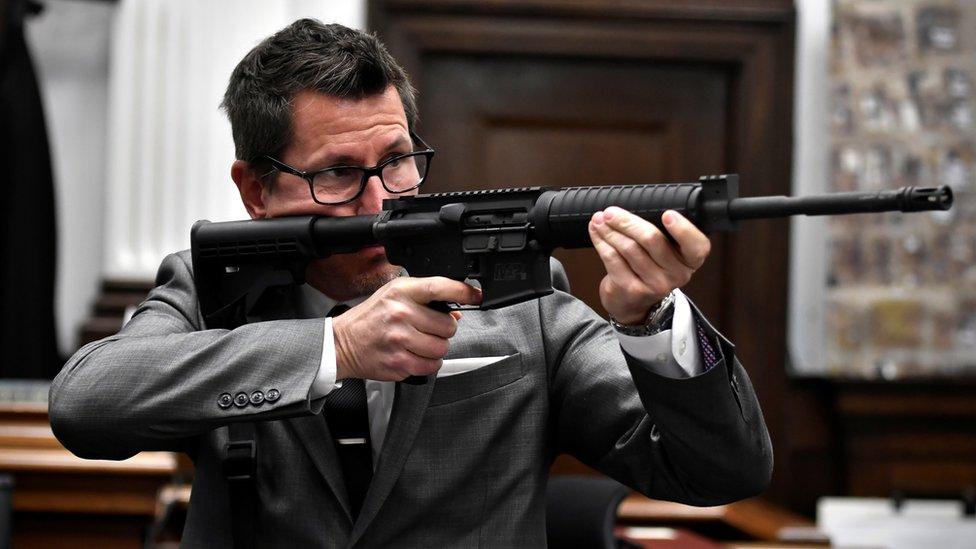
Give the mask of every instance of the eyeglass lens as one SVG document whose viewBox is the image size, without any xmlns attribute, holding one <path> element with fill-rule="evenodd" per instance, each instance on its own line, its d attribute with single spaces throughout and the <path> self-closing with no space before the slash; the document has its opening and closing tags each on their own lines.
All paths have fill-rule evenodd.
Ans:
<svg viewBox="0 0 976 549">
<path fill-rule="evenodd" d="M 358 194 L 363 183 L 364 169 L 356 167 L 340 167 L 323 171 L 315 175 L 312 186 L 315 197 L 318 201 L 327 203 L 340 202 L 351 199 Z M 425 154 L 414 154 L 392 159 L 382 167 L 380 176 L 385 188 L 390 192 L 405 192 L 417 187 L 426 175 L 428 160 Z"/>
</svg>

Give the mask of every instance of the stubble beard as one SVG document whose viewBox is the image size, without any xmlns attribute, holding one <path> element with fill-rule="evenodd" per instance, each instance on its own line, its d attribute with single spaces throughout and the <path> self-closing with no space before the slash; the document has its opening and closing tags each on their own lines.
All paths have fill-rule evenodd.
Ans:
<svg viewBox="0 0 976 549">
<path fill-rule="evenodd" d="M 387 263 L 384 269 L 374 272 L 362 274 L 349 280 L 347 286 L 353 297 L 361 297 L 370 295 L 391 281 L 406 274 L 405 268 Z"/>
<path fill-rule="evenodd" d="M 369 296 L 394 279 L 407 274 L 403 267 L 390 264 L 384 256 L 357 269 L 355 263 L 351 265 L 342 261 L 338 255 L 313 262 L 306 271 L 306 279 L 309 284 L 328 296 L 341 302 L 361 297 Z"/>
</svg>

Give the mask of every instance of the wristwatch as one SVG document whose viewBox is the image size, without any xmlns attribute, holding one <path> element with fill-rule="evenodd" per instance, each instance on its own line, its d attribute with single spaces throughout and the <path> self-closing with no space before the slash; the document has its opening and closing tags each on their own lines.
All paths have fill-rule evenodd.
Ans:
<svg viewBox="0 0 976 549">
<path fill-rule="evenodd" d="M 610 324 L 617 332 L 625 335 L 638 337 L 654 335 L 662 331 L 670 328 L 674 310 L 675 293 L 671 291 L 650 311 L 645 321 L 642 325 L 629 325 L 621 324 L 614 319 L 612 315 L 610 317 Z"/>
</svg>

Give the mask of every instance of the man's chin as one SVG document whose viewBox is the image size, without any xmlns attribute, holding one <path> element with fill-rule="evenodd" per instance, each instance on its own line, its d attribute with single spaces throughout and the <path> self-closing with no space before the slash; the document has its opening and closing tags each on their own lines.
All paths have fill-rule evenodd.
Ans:
<svg viewBox="0 0 976 549">
<path fill-rule="evenodd" d="M 381 249 L 379 254 L 366 254 L 357 258 L 363 261 L 339 261 L 336 256 L 313 262 L 305 273 L 308 283 L 330 297 L 342 301 L 370 295 L 389 282 L 406 273 L 403 268 L 389 263 Z"/>
<path fill-rule="evenodd" d="M 364 273 L 362 275 L 351 280 L 350 288 L 354 289 L 357 297 L 370 295 L 391 281 L 405 274 L 405 270 L 399 266 L 392 265 L 384 261 L 385 265 L 381 268 Z"/>
</svg>

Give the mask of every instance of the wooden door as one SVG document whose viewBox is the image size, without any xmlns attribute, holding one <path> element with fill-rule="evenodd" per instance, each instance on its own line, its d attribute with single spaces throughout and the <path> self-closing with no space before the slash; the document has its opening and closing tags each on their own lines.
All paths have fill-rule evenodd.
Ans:
<svg viewBox="0 0 976 549">
<path fill-rule="evenodd" d="M 517 58 L 502 56 L 476 58 L 449 55 L 432 58 L 424 67 L 420 107 L 424 139 L 438 150 L 425 192 L 525 186 L 568 186 L 695 181 L 700 174 L 721 172 L 726 165 L 723 145 L 726 139 L 728 73 L 720 67 L 704 64 L 660 65 L 644 61 L 624 62 L 608 59 Z M 604 315 L 596 290 L 605 271 L 594 250 L 559 250 L 556 255 L 567 268 L 574 294 Z M 720 250 L 697 275 L 688 290 L 709 314 L 720 311 L 722 256 Z M 716 243 L 721 249 L 722 235 L 716 235 Z"/>
<path fill-rule="evenodd" d="M 790 194 L 794 19 L 792 0 L 573 0 L 371 0 L 368 21 L 411 76 L 420 93 L 421 133 L 437 150 L 428 191 L 494 187 L 692 181 L 708 173 L 740 173 L 742 196 Z M 789 423 L 794 391 L 788 384 L 786 366 L 786 327 L 788 222 L 775 220 L 745 223 L 739 232 L 714 236 L 712 256 L 686 290 L 722 332 L 737 343 L 736 356 L 746 365 L 760 398 L 776 452 L 777 468 L 769 494 L 781 502 L 793 498 L 796 479 L 822 469 L 827 456 L 793 434 L 806 432 L 805 419 Z M 575 294 L 600 311 L 595 291 L 603 269 L 590 251 L 558 253 L 569 267 Z M 792 460 L 812 453 L 820 452 L 814 460 Z M 791 470 L 791 463 L 805 463 L 805 470 Z"/>
</svg>

